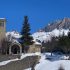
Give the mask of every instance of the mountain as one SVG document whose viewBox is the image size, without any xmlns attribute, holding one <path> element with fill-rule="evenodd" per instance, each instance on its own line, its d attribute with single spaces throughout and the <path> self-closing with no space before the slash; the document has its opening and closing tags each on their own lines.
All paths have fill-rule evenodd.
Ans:
<svg viewBox="0 0 70 70">
<path fill-rule="evenodd" d="M 10 31 L 12 32 L 7 32 L 6 35 L 6 37 L 10 35 L 11 36 L 14 38 L 20 38 L 21 36 L 19 32 L 15 31 Z"/>
<path fill-rule="evenodd" d="M 58 37 L 59 35 L 62 36 L 63 34 L 64 33 L 67 37 L 69 30 L 70 29 L 57 29 L 57 28 L 49 32 L 41 31 L 36 32 L 32 34 L 32 35 L 34 39 L 34 41 L 38 41 L 39 40 L 41 42 L 45 41 L 44 42 L 50 41 L 52 37 Z"/>
<path fill-rule="evenodd" d="M 49 24 L 42 29 L 47 32 L 48 32 L 53 30 L 57 28 L 58 29 L 70 29 L 70 18 L 65 18 L 61 20 L 57 20 L 53 22 L 49 23 L 47 23 Z"/>
<path fill-rule="evenodd" d="M 10 32 L 6 32 L 6 37 L 7 41 L 14 43 L 19 43 L 20 42 L 19 38 L 21 37 L 20 33 L 16 31 L 12 31 Z"/>
</svg>

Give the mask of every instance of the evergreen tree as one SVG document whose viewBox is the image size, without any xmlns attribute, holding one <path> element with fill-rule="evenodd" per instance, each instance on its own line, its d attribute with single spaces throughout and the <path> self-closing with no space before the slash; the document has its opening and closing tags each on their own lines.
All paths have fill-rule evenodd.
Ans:
<svg viewBox="0 0 70 70">
<path fill-rule="evenodd" d="M 22 43 L 24 46 L 28 46 L 32 44 L 33 44 L 33 40 L 32 42 L 33 38 L 30 33 L 30 25 L 28 21 L 28 16 L 24 16 L 24 22 L 22 28 L 21 35 L 22 35 L 21 39 Z"/>
<path fill-rule="evenodd" d="M 68 33 L 68 37 L 70 38 L 70 30 Z"/>
<path fill-rule="evenodd" d="M 67 55 L 70 49 L 70 40 L 68 36 L 63 36 L 59 38 L 59 46 L 60 44 L 59 48 L 60 47 L 65 51 L 66 55 Z"/>
<path fill-rule="evenodd" d="M 57 40 L 56 42 L 56 37 L 52 37 L 51 40 L 50 44 L 51 48 L 50 47 L 51 51 L 50 49 L 51 53 L 51 57 L 52 55 L 52 54 L 55 49 L 57 42 L 56 44 Z"/>
</svg>

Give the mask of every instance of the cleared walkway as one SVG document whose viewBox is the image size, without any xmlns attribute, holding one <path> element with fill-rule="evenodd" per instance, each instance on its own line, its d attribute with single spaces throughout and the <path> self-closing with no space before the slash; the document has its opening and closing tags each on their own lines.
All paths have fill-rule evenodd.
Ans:
<svg viewBox="0 0 70 70">
<path fill-rule="evenodd" d="M 11 62 L 6 65 L 2 66 L 0 66 L 0 70 L 23 70 L 27 68 L 31 67 L 36 63 L 38 62 L 38 56 L 29 56 L 21 60 Z"/>
</svg>

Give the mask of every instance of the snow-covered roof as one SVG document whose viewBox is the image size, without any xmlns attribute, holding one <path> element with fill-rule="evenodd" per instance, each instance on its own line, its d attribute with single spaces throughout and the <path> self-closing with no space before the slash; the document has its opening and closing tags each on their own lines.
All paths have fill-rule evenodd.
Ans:
<svg viewBox="0 0 70 70">
<path fill-rule="evenodd" d="M 36 45 L 41 45 L 41 43 L 37 42 L 33 43 Z"/>
</svg>

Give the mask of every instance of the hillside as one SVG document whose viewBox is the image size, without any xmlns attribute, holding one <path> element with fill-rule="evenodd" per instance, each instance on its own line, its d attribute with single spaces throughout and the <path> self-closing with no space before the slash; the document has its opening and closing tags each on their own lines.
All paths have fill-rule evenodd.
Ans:
<svg viewBox="0 0 70 70">
<path fill-rule="evenodd" d="M 59 20 L 55 20 L 54 22 L 48 23 L 49 24 L 42 29 L 47 32 L 54 30 L 55 28 L 60 29 L 70 29 L 70 18 L 66 18 Z"/>
<path fill-rule="evenodd" d="M 63 34 L 64 33 L 67 37 L 69 30 L 70 29 L 57 29 L 57 28 L 49 32 L 41 31 L 43 32 L 36 32 L 32 34 L 32 35 L 34 39 L 34 41 L 37 41 L 38 40 L 42 42 L 45 41 L 50 41 L 52 37 L 58 37 L 59 35 L 62 36 Z"/>
</svg>

